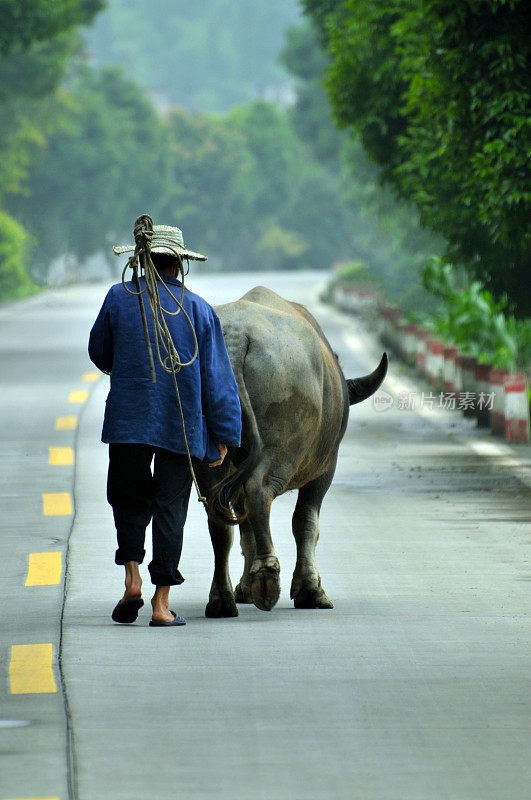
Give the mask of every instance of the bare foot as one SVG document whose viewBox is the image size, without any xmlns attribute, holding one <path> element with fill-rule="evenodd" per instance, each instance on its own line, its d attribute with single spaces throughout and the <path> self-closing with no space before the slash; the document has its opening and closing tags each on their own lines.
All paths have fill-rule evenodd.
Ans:
<svg viewBox="0 0 531 800">
<path fill-rule="evenodd" d="M 153 597 L 151 601 L 153 611 L 152 618 L 155 621 L 171 621 L 174 619 L 174 615 L 169 609 L 169 594 L 170 586 L 157 586 Z"/>
<path fill-rule="evenodd" d="M 125 564 L 125 592 L 121 600 L 134 597 L 140 597 L 142 593 L 142 580 L 140 576 L 138 561 L 137 563 L 132 561 Z"/>
</svg>

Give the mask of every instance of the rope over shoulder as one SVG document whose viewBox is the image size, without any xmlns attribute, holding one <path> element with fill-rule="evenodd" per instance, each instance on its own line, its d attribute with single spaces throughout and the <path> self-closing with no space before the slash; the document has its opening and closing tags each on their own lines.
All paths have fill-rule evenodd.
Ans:
<svg viewBox="0 0 531 800">
<path fill-rule="evenodd" d="M 175 251 L 181 277 L 181 294 L 179 300 L 171 291 L 155 267 L 151 257 L 151 243 L 153 235 L 153 220 L 147 213 L 137 217 L 134 227 L 135 250 L 122 271 L 122 285 L 127 292 L 138 297 L 144 334 L 149 360 L 152 383 L 156 382 L 155 365 L 143 298 L 146 294 L 153 322 L 154 338 L 158 362 L 164 371 L 171 374 L 176 395 L 187 456 L 190 470 L 199 501 L 207 508 L 207 498 L 202 496 L 196 477 L 188 444 L 184 416 L 176 375 L 182 368 L 193 364 L 198 356 L 198 340 L 193 324 L 183 305 L 185 272 L 180 254 Z M 194 353 L 188 361 L 182 361 L 172 338 L 165 316 L 175 316 L 182 312 L 190 327 L 194 342 Z M 170 311 L 162 306 L 157 280 L 161 283 L 176 304 L 176 311 Z M 126 272 L 129 267 L 133 270 L 133 280 L 137 291 L 132 291 L 126 284 Z M 141 273 L 140 277 L 145 277 L 145 288 L 141 288 L 139 277 L 139 266 Z"/>
</svg>

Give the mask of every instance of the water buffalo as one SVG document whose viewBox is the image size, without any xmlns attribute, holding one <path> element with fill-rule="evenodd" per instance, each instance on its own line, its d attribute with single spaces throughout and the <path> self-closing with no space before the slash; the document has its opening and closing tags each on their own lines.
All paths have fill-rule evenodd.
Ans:
<svg viewBox="0 0 531 800">
<path fill-rule="evenodd" d="M 212 469 L 202 468 L 199 477 L 203 492 L 210 495 L 209 527 L 215 556 L 214 576 L 206 612 L 209 617 L 237 616 L 236 602 L 253 603 L 262 610 L 270 610 L 278 600 L 280 591 L 280 566 L 274 550 L 269 523 L 271 504 L 275 497 L 293 489 L 299 489 L 292 524 L 297 550 L 297 558 L 291 586 L 291 597 L 296 608 L 333 608 L 322 586 L 315 560 L 315 549 L 319 535 L 319 514 L 322 501 L 334 475 L 339 445 L 347 426 L 349 406 L 367 398 L 378 389 L 387 371 L 386 353 L 374 372 L 362 378 L 345 380 L 339 363 L 319 325 L 304 306 L 286 300 L 267 288 L 256 287 L 235 302 L 216 307 L 221 323 L 240 394 L 243 422 L 242 446 L 230 452 L 223 467 Z M 246 562 L 241 580 L 233 592 L 228 566 L 235 516 L 239 517 L 242 550 Z"/>
</svg>

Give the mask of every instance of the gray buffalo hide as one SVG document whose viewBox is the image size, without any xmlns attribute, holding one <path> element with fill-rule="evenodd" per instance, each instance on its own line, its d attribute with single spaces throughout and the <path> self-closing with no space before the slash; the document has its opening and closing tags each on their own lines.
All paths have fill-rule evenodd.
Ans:
<svg viewBox="0 0 531 800">
<path fill-rule="evenodd" d="M 216 308 L 239 389 L 242 411 L 243 430 L 241 447 L 232 449 L 222 468 L 200 470 L 202 490 L 209 495 L 209 525 L 215 556 L 215 571 L 206 614 L 214 617 L 238 615 L 236 602 L 253 603 L 262 610 L 270 610 L 278 600 L 280 589 L 280 568 L 271 537 L 269 521 L 271 504 L 275 497 L 289 490 L 298 489 L 298 496 L 292 525 L 297 547 L 297 558 L 291 586 L 291 597 L 298 608 L 333 608 L 322 586 L 315 560 L 315 548 L 319 535 L 319 514 L 322 501 L 334 475 L 339 445 L 348 421 L 349 405 L 364 400 L 376 391 L 386 375 L 387 359 L 385 353 L 375 372 L 362 378 L 345 380 L 337 358 L 317 322 L 304 306 L 286 300 L 264 287 L 256 287 L 237 301 Z M 245 564 L 240 582 L 233 591 L 228 569 L 228 558 L 232 541 L 232 526 L 238 521 Z"/>
</svg>

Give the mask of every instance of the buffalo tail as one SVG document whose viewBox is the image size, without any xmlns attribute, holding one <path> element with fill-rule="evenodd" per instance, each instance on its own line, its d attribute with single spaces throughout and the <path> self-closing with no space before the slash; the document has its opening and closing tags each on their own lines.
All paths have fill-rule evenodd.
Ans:
<svg viewBox="0 0 531 800">
<path fill-rule="evenodd" d="M 262 444 L 258 427 L 244 379 L 243 371 L 246 352 L 242 361 L 237 367 L 233 361 L 234 372 L 238 388 L 247 440 L 246 445 L 247 455 L 234 472 L 230 474 L 213 487 L 209 495 L 208 512 L 210 518 L 222 524 L 237 524 L 245 519 L 247 513 L 238 514 L 236 510 L 245 483 L 252 474 L 259 462 L 262 448 Z"/>
<path fill-rule="evenodd" d="M 388 358 L 385 351 L 379 365 L 373 372 L 368 375 L 359 378 L 347 380 L 349 399 L 349 404 L 352 405 L 361 402 L 369 397 L 377 391 L 386 376 L 388 365 Z"/>
<path fill-rule="evenodd" d="M 253 448 L 237 469 L 213 487 L 209 495 L 208 512 L 210 518 L 222 524 L 234 525 L 243 521 L 247 515 L 246 512 L 240 515 L 236 510 L 245 482 L 251 475 L 259 460 L 260 451 L 258 447 Z"/>
</svg>

